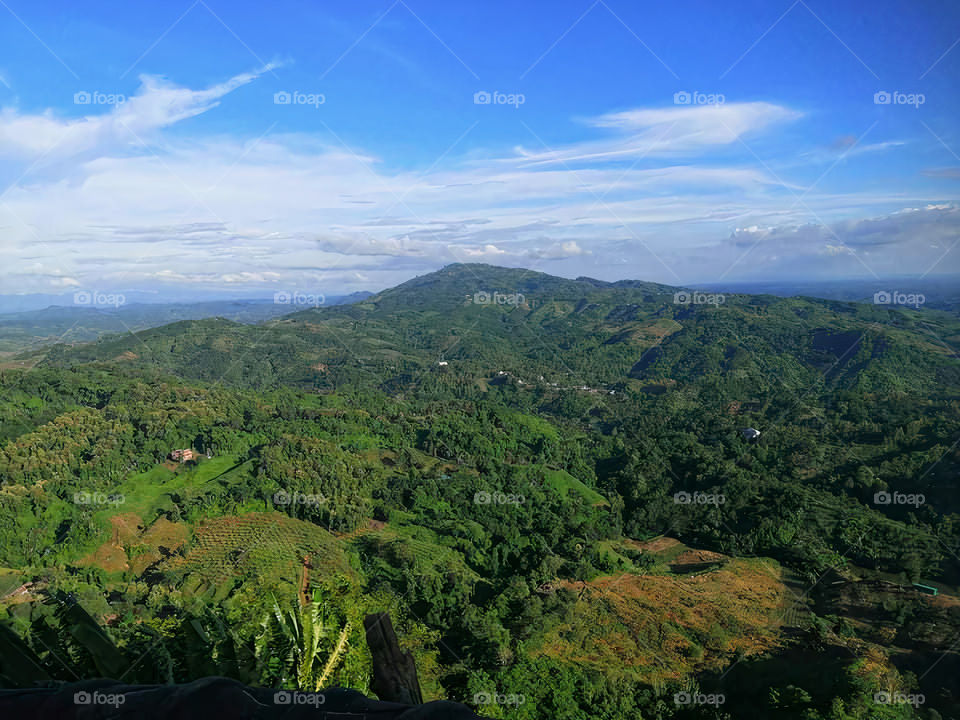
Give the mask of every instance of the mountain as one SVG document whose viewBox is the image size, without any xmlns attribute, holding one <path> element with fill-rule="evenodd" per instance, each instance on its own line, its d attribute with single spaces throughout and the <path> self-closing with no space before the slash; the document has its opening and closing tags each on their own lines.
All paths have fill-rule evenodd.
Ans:
<svg viewBox="0 0 960 720">
<path fill-rule="evenodd" d="M 120 304 L 116 307 L 98 307 L 52 305 L 42 309 L 23 312 L 0 314 L 0 352 L 14 352 L 58 342 L 68 343 L 89 342 L 103 335 L 141 330 L 183 320 L 221 317 L 242 323 L 255 324 L 288 313 L 297 306 L 268 300 L 229 300 L 186 303 L 149 304 L 145 303 Z M 370 292 L 358 292 L 347 296 L 332 296 L 324 301 L 331 305 L 357 302 L 371 296 Z"/>
<path fill-rule="evenodd" d="M 322 679 L 365 690 L 362 613 L 389 610 L 417 663 L 425 696 L 463 700 L 492 716 L 504 716 L 524 699 L 529 717 L 715 717 L 677 704 L 676 696 L 724 694 L 730 717 L 829 718 L 841 702 L 850 717 L 876 718 L 876 692 L 922 693 L 944 718 L 960 710 L 954 682 L 960 659 L 952 645 L 960 629 L 960 534 L 957 470 L 960 465 L 960 322 L 948 313 L 813 298 L 707 293 L 637 281 L 608 282 L 481 265 L 453 265 L 348 305 L 304 309 L 254 325 L 218 318 L 191 320 L 32 351 L 0 371 L 0 508 L 11 521 L 0 529 L 0 604 L 48 677 L 90 674 L 98 657 L 70 630 L 56 592 L 69 592 L 123 652 L 162 646 L 133 671 L 139 682 L 185 681 L 217 672 L 247 683 L 278 683 L 302 669 L 310 686 Z M 317 663 L 295 664 L 297 628 L 307 621 L 319 624 Z M 194 460 L 174 462 L 170 450 L 194 448 Z"/>
<path fill-rule="evenodd" d="M 811 298 L 709 294 L 643 282 L 609 283 L 585 279 L 570 280 L 528 271 L 481 265 L 453 265 L 352 304 L 301 310 L 252 328 L 222 319 L 181 322 L 133 334 L 107 336 L 89 345 L 51 347 L 41 364 L 63 365 L 120 358 L 136 365 L 155 365 L 183 377 L 227 382 L 263 388 L 287 384 L 330 387 L 365 373 L 402 385 L 404 375 L 437 369 L 439 361 L 461 376 L 486 381 L 508 371 L 553 383 L 654 390 L 665 382 L 700 382 L 713 373 L 752 396 L 776 398 L 780 390 L 858 388 L 877 393 L 957 384 L 957 352 L 960 347 L 960 324 L 948 314 Z"/>
<path fill-rule="evenodd" d="M 819 299 L 737 295 L 713 296 L 650 283 L 571 280 L 523 270 L 460 264 L 417 278 L 353 304 L 304 310 L 253 327 L 221 319 L 185 321 L 140 332 L 105 337 L 88 345 L 51 347 L 37 364 L 43 368 L 74 367 L 93 362 L 121 365 L 127 372 L 158 371 L 188 380 L 265 391 L 286 387 L 325 393 L 367 388 L 396 398 L 453 387 L 461 395 L 492 390 L 544 412 L 580 418 L 595 431 L 638 415 L 644 424 L 661 412 L 668 428 L 708 437 L 739 427 L 775 427 L 789 416 L 806 437 L 798 454 L 828 459 L 815 472 L 831 487 L 830 471 L 850 470 L 854 448 L 879 459 L 888 455 L 878 434 L 853 433 L 841 418 L 859 424 L 868 416 L 881 417 L 887 432 L 911 435 L 911 418 L 937 418 L 938 432 L 916 439 L 917 461 L 953 444 L 949 432 L 960 392 L 960 322 L 948 314 Z M 939 465 L 921 479 L 908 477 L 897 481 L 902 488 L 930 494 L 944 511 L 960 510 Z M 865 498 L 875 481 L 843 492 Z M 788 448 L 793 441 L 783 436 L 768 441 Z"/>
</svg>

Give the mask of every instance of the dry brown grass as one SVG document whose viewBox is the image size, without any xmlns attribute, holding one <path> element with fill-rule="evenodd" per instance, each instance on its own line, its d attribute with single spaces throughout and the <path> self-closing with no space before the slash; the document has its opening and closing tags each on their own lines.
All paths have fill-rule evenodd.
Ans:
<svg viewBox="0 0 960 720">
<path fill-rule="evenodd" d="M 95 565 L 109 571 L 124 571 L 131 570 L 139 574 L 163 558 L 161 547 L 173 552 L 183 546 L 191 532 L 186 524 L 169 522 L 164 518 L 160 518 L 144 531 L 140 517 L 134 513 L 121 513 L 110 518 L 112 530 L 111 539 L 103 544 L 92 553 L 78 561 L 78 566 Z"/>
<path fill-rule="evenodd" d="M 659 553 L 670 549 L 681 544 L 678 540 L 666 536 L 643 542 L 639 542 L 633 541 L 637 549 L 650 553 Z"/>
<path fill-rule="evenodd" d="M 672 561 L 671 565 L 695 565 L 714 562 L 721 562 L 727 559 L 727 556 L 712 551 L 691 549 L 684 552 L 679 555 Z"/>
<path fill-rule="evenodd" d="M 762 561 L 735 559 L 719 570 L 693 577 L 621 575 L 600 577 L 588 583 L 561 582 L 557 585 L 580 595 L 568 620 L 552 630 L 534 653 L 584 665 L 606 672 L 624 673 L 650 683 L 678 679 L 692 671 L 721 669 L 738 650 L 750 656 L 768 651 L 779 645 L 779 620 L 787 591 L 777 569 Z M 669 546 L 667 537 L 654 541 L 656 547 Z"/>
</svg>

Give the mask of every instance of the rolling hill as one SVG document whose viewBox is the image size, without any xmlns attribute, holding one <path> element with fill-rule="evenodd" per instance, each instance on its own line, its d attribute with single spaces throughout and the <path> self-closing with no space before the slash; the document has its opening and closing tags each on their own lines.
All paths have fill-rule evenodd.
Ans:
<svg viewBox="0 0 960 720">
<path fill-rule="evenodd" d="M 365 608 L 394 611 L 435 695 L 466 699 L 491 690 L 526 694 L 541 707 L 628 707 L 647 717 L 661 697 L 737 678 L 740 707 L 761 706 L 770 718 L 830 712 L 835 695 L 866 719 L 875 691 L 920 688 L 950 713 L 959 701 L 944 679 L 960 662 L 943 640 L 960 630 L 956 472 L 960 462 L 960 323 L 947 314 L 769 295 L 696 296 L 690 290 L 634 281 L 611 283 L 479 265 L 454 265 L 352 304 L 300 311 L 253 326 L 220 318 L 185 321 L 72 346 L 61 344 L 21 358 L 30 368 L 0 369 L 0 508 L 13 520 L 0 533 L 0 566 L 12 569 L 5 610 L 20 633 L 41 651 L 52 622 L 44 598 L 55 590 L 75 593 L 120 646 L 136 648 L 153 627 L 178 674 L 210 650 L 202 635 L 230 638 L 216 646 L 244 682 L 276 682 L 282 669 L 266 662 L 260 632 L 275 614 L 267 590 L 295 607 L 301 583 L 327 601 L 338 628 Z M 831 663 L 833 678 L 826 686 L 790 667 L 800 658 Z M 362 677 L 362 657 L 348 654 L 341 681 Z M 174 448 L 196 448 L 200 460 L 179 465 L 168 458 Z M 915 670 L 939 653 L 945 657 L 926 679 Z M 163 678 L 163 664 L 142 669 L 144 682 Z M 750 666 L 765 681 L 758 691 L 739 668 Z M 78 503 L 80 498 L 123 498 L 122 505 Z M 762 430 L 753 442 L 740 432 L 748 426 Z M 84 654 L 65 639 L 71 658 Z M 938 589 L 927 597 L 913 583 Z"/>
<path fill-rule="evenodd" d="M 264 300 L 230 300 L 186 303 L 139 303 L 121 304 L 117 306 L 53 305 L 40 309 L 0 314 L 0 353 L 22 352 L 26 349 L 42 347 L 57 342 L 68 344 L 89 342 L 107 334 L 134 332 L 183 320 L 217 317 L 252 325 L 288 313 L 297 306 Z M 355 293 L 347 296 L 332 296 L 324 301 L 330 305 L 354 302 L 367 298 L 371 293 Z"/>
</svg>

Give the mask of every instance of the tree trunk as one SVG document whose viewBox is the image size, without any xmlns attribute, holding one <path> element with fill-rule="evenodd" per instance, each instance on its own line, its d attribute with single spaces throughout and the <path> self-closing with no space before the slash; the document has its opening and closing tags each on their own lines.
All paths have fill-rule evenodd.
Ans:
<svg viewBox="0 0 960 720">
<path fill-rule="evenodd" d="M 389 614 L 385 613 L 368 614 L 364 620 L 367 644 L 371 652 L 373 664 L 373 681 L 370 686 L 381 700 L 419 706 L 423 701 L 414 660 L 410 653 L 401 651 Z"/>
</svg>

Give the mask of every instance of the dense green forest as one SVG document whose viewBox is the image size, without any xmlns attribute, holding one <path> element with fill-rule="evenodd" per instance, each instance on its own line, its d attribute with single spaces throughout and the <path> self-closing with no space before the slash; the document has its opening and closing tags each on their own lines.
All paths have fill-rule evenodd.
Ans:
<svg viewBox="0 0 960 720">
<path fill-rule="evenodd" d="M 648 283 L 571 280 L 481 265 L 454 265 L 353 304 L 307 310 L 252 326 L 220 318 L 182 322 L 78 345 L 57 345 L 14 358 L 0 373 L 0 660 L 0 683 L 9 686 L 121 673 L 125 681 L 172 682 L 219 674 L 262 686 L 314 688 L 342 685 L 369 693 L 370 667 L 363 640 L 363 613 L 390 611 L 404 645 L 414 652 L 426 696 L 464 701 L 485 716 L 519 718 L 939 718 L 959 714 L 960 504 L 956 491 L 960 454 L 960 321 L 946 313 L 812 299 L 730 295 L 702 305 L 674 288 Z M 173 463 L 171 450 L 193 448 L 195 459 Z"/>
</svg>

